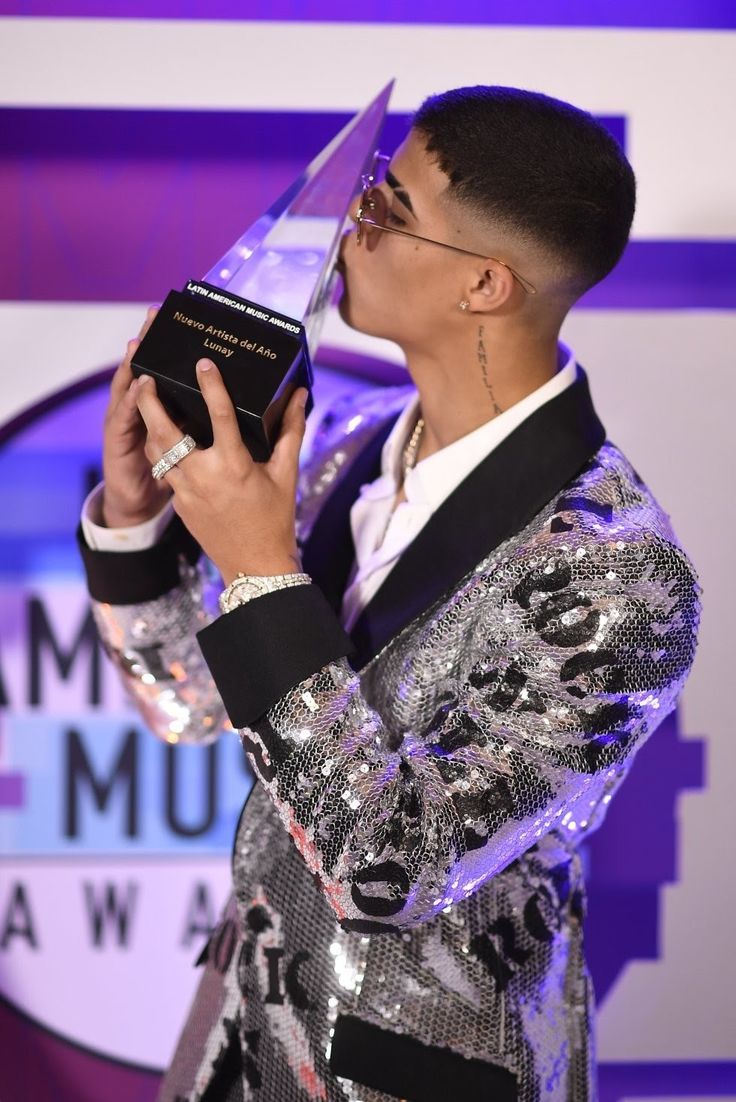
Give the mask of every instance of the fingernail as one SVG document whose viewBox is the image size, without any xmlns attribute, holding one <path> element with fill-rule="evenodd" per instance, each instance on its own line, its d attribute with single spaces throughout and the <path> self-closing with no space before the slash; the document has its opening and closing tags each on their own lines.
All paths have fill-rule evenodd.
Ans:
<svg viewBox="0 0 736 1102">
<path fill-rule="evenodd" d="M 304 409 L 308 401 L 309 393 L 307 390 L 302 390 L 299 395 L 297 400 L 300 407 Z"/>
<path fill-rule="evenodd" d="M 215 366 L 211 360 L 207 359 L 200 359 L 197 364 L 197 370 L 202 373 L 209 371 Z"/>
<path fill-rule="evenodd" d="M 139 388 L 142 387 L 150 382 L 150 376 L 144 374 L 138 377 L 137 383 Z"/>
</svg>

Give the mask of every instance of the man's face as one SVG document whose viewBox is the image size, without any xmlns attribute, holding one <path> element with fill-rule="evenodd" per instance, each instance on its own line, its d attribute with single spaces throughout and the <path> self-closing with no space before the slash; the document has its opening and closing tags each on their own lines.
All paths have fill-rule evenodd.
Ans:
<svg viewBox="0 0 736 1102">
<path fill-rule="evenodd" d="M 449 318 L 457 313 L 457 303 L 463 296 L 469 265 L 474 263 L 472 259 L 428 243 L 390 232 L 372 230 L 369 246 L 365 239 L 358 246 L 355 230 L 347 235 L 342 250 L 344 289 L 339 308 L 342 317 L 350 326 L 363 332 L 395 341 L 407 350 L 429 347 L 446 327 Z M 411 131 L 392 156 L 387 177 L 381 188 L 387 199 L 386 225 L 460 247 L 468 247 L 460 221 L 453 222 L 448 205 L 440 199 L 449 181 L 425 149 L 421 136 Z M 359 207 L 356 199 L 352 213 Z"/>
</svg>

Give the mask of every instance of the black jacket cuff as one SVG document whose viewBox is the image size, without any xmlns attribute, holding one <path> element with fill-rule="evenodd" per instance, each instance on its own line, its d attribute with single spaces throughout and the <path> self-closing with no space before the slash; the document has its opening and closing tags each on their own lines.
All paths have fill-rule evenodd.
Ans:
<svg viewBox="0 0 736 1102">
<path fill-rule="evenodd" d="M 107 551 L 91 550 L 85 540 L 81 524 L 76 532 L 90 595 L 98 601 L 115 605 L 130 605 L 156 600 L 180 584 L 180 556 L 184 555 L 190 564 L 196 563 L 201 553 L 201 548 L 185 527 L 178 516 L 174 516 L 158 542 L 150 548 L 140 551 Z"/>
<path fill-rule="evenodd" d="M 348 655 L 353 649 L 350 637 L 346 634 L 319 587 L 311 583 L 278 590 L 254 599 L 225 614 L 196 635 L 234 728 L 250 727 L 294 687 L 329 663 Z"/>
</svg>

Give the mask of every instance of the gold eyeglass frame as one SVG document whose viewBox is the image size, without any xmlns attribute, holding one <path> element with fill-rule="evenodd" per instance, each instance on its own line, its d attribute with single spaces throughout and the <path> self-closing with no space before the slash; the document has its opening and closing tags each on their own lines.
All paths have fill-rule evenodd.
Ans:
<svg viewBox="0 0 736 1102">
<path fill-rule="evenodd" d="M 475 252 L 391 226 L 384 225 L 372 220 L 366 214 L 371 202 L 370 193 L 380 187 L 375 182 L 375 166 L 378 161 L 390 162 L 390 156 L 376 151 L 371 171 L 361 177 L 363 187 L 359 206 L 354 218 L 356 226 L 356 244 L 360 245 L 363 238 L 363 227 L 367 225 L 379 230 L 396 234 L 439 246 L 462 254 L 493 261 L 500 264 L 508 270 L 527 294 L 537 294 L 537 289 L 529 281 L 507 263 L 499 258 Z"/>
</svg>

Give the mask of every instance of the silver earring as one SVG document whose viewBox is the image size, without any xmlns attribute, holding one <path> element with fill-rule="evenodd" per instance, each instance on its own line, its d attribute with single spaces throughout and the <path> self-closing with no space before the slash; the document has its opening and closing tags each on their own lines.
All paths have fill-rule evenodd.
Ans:
<svg viewBox="0 0 736 1102">
<path fill-rule="evenodd" d="M 459 308 L 463 311 L 467 311 L 470 306 L 470 302 L 464 298 L 459 304 Z"/>
</svg>

